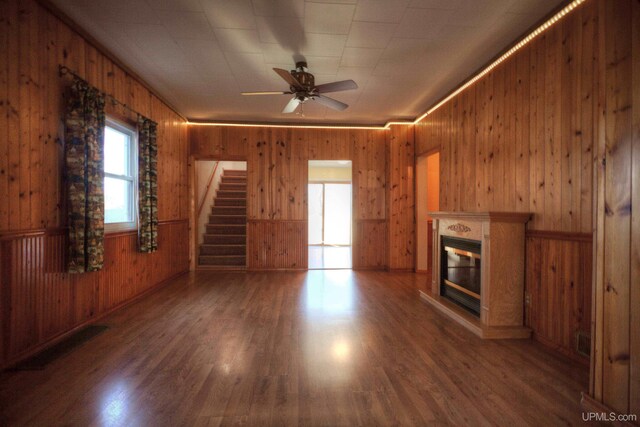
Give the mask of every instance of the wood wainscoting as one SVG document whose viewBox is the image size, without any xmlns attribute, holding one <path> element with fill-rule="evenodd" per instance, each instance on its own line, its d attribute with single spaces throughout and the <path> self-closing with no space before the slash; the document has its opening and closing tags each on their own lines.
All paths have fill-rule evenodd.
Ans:
<svg viewBox="0 0 640 427">
<path fill-rule="evenodd" d="M 160 222 L 158 232 L 159 250 L 151 255 L 137 252 L 137 232 L 107 234 L 105 238 L 105 269 L 95 273 L 73 274 L 66 273 L 66 233 L 64 229 L 44 230 L 3 235 L 0 241 L 0 276 L 2 281 L 0 289 L 0 320 L 2 328 L 0 367 L 4 368 L 48 345 L 84 325 L 90 323 L 155 288 L 160 284 L 188 270 L 188 220 Z"/>
<path fill-rule="evenodd" d="M 306 220 L 249 220 L 247 228 L 247 269 L 252 270 L 302 270 L 307 269 L 308 261 L 308 224 Z"/>
<path fill-rule="evenodd" d="M 581 333 L 589 339 L 591 330 L 592 262 L 592 235 L 584 233 L 565 233 L 529 230 L 526 235 L 526 253 L 527 260 L 525 292 L 525 325 L 531 328 L 535 339 L 561 353 L 585 364 L 589 364 L 589 358 L 577 351 L 578 334 Z"/>
</svg>

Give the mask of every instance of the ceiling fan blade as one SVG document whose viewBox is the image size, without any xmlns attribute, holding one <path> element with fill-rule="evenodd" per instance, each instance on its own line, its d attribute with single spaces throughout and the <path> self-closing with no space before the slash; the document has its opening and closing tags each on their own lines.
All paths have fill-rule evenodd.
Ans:
<svg viewBox="0 0 640 427">
<path fill-rule="evenodd" d="M 241 92 L 242 95 L 252 95 L 250 96 L 257 95 L 278 95 L 291 94 L 291 92 L 277 91 L 261 91 L 257 92 Z"/>
<path fill-rule="evenodd" d="M 352 80 L 346 80 L 324 84 L 314 87 L 320 94 L 325 93 L 341 91 L 357 89 L 358 85 Z"/>
<path fill-rule="evenodd" d="M 289 72 L 283 69 L 275 68 L 273 68 L 274 71 L 287 82 L 291 86 L 298 88 L 302 88 L 302 86 L 298 80 Z"/>
<path fill-rule="evenodd" d="M 331 108 L 335 110 L 342 111 L 349 107 L 348 106 L 347 104 L 346 104 L 331 98 L 322 95 L 318 95 L 312 98 L 312 99 L 325 106 Z"/>
<path fill-rule="evenodd" d="M 281 113 L 293 113 L 296 109 L 300 103 L 300 102 L 301 101 L 294 97 L 288 103 L 284 108 Z"/>
</svg>

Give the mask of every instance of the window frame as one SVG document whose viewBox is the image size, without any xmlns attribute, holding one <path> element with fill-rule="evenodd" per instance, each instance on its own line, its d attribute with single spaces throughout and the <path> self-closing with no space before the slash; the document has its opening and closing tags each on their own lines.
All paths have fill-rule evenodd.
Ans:
<svg viewBox="0 0 640 427">
<path fill-rule="evenodd" d="M 105 220 L 104 227 L 105 233 L 113 233 L 125 231 L 132 231 L 138 229 L 138 155 L 138 133 L 136 128 L 132 125 L 121 121 L 111 116 L 105 117 L 105 135 L 107 126 L 117 131 L 128 135 L 130 139 L 129 154 L 129 175 L 120 175 L 106 172 L 103 165 L 104 178 L 103 179 L 103 190 L 105 186 L 104 179 L 109 178 L 132 182 L 133 193 L 130 202 L 130 208 L 133 215 L 133 221 L 108 223 Z M 104 211 L 106 217 L 106 201 Z M 105 136 L 105 146 L 107 142 Z"/>
</svg>

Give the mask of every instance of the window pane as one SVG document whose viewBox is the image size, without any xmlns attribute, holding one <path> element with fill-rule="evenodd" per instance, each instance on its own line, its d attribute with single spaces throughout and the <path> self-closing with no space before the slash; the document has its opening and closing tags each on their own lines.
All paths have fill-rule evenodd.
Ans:
<svg viewBox="0 0 640 427">
<path fill-rule="evenodd" d="M 105 223 L 113 223 L 132 222 L 134 221 L 132 209 L 133 186 L 132 182 L 114 178 L 105 177 Z"/>
<path fill-rule="evenodd" d="M 324 226 L 325 224 L 324 234 L 325 244 L 348 245 L 351 243 L 351 184 L 325 184 L 325 211 Z"/>
<path fill-rule="evenodd" d="M 322 184 L 309 184 L 308 205 L 308 225 L 309 245 L 322 244 L 322 205 L 323 203 Z"/>
<path fill-rule="evenodd" d="M 105 156 L 104 168 L 105 172 L 120 175 L 130 175 L 129 161 L 130 147 L 130 137 L 126 134 L 108 126 L 105 127 L 104 158 Z"/>
</svg>

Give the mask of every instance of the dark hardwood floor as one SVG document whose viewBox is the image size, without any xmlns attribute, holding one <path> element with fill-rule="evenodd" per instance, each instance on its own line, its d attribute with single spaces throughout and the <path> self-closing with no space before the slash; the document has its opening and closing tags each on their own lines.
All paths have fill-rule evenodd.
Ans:
<svg viewBox="0 0 640 427">
<path fill-rule="evenodd" d="M 303 273 L 259 273 L 201 272 L 181 277 L 163 289 L 99 322 L 111 328 L 40 371 L 6 372 L 0 376 L 0 425 L 275 425 L 487 425 L 564 425 L 581 423 L 580 392 L 587 389 L 588 370 L 551 353 L 532 341 L 484 341 L 442 316 L 419 299 L 417 289 L 424 276 L 414 274 L 334 270 Z"/>
</svg>

